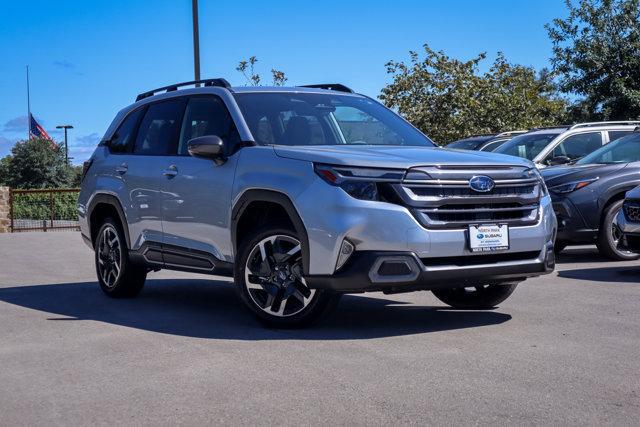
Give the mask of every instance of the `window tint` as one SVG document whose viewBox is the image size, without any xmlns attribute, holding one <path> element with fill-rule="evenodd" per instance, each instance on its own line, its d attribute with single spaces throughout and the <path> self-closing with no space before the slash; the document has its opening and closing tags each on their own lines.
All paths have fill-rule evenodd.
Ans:
<svg viewBox="0 0 640 427">
<path fill-rule="evenodd" d="M 127 116 L 114 134 L 109 144 L 110 151 L 116 153 L 127 153 L 131 152 L 133 139 L 136 127 L 139 121 L 141 115 L 145 108 L 140 108 Z"/>
<path fill-rule="evenodd" d="M 629 131 L 624 130 L 626 131 L 608 131 L 609 137 L 609 142 L 612 142 L 620 138 L 628 135 L 632 133 L 634 131 L 629 130 Z"/>
<path fill-rule="evenodd" d="M 585 156 L 602 147 L 602 138 L 600 132 L 593 132 L 574 135 L 568 137 L 556 147 L 548 157 L 549 158 L 565 156 L 571 159 L 577 159 Z"/>
<path fill-rule="evenodd" d="M 179 124 L 184 108 L 185 101 L 181 98 L 150 105 L 140 125 L 135 144 L 134 153 L 144 155 L 167 155 L 175 152 L 179 129 Z"/>
<path fill-rule="evenodd" d="M 194 97 L 189 100 L 185 113 L 180 134 L 180 138 L 178 148 L 178 155 L 188 155 L 188 141 L 194 138 L 207 135 L 214 135 L 218 136 L 227 143 L 230 147 L 238 143 L 240 139 L 234 123 L 222 100 L 214 96 L 208 96 L 206 97 Z"/>
</svg>

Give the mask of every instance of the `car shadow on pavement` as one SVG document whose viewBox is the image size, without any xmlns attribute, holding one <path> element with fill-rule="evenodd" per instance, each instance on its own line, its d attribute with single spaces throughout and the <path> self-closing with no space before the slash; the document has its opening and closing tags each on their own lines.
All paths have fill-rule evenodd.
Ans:
<svg viewBox="0 0 640 427">
<path fill-rule="evenodd" d="M 345 295 L 336 310 L 322 322 L 307 329 L 293 330 L 272 330 L 263 327 L 248 314 L 237 298 L 232 283 L 209 280 L 166 279 L 162 280 L 148 280 L 145 288 L 137 299 L 110 299 L 101 292 L 96 282 L 71 283 L 13 287 L 0 289 L 0 301 L 52 314 L 47 321 L 68 320 L 92 320 L 155 332 L 184 336 L 215 339 L 260 340 L 285 339 L 320 340 L 363 339 L 424 333 L 501 324 L 511 319 L 511 315 L 489 311 L 457 311 L 444 307 L 425 307 L 387 299 Z"/>
<path fill-rule="evenodd" d="M 558 264 L 573 263 L 592 263 L 615 262 L 601 255 L 595 247 L 569 247 L 560 252 L 556 257 L 556 261 Z"/>
<path fill-rule="evenodd" d="M 616 283 L 631 283 L 640 284 L 640 266 L 636 265 L 628 266 L 612 267 L 605 267 L 581 269 L 564 270 L 557 273 L 559 277 L 601 283 L 605 282 Z"/>
</svg>

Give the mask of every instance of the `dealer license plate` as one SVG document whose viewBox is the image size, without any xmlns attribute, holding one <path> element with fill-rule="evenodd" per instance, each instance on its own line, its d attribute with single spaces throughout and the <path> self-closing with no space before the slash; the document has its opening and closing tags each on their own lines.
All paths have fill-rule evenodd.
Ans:
<svg viewBox="0 0 640 427">
<path fill-rule="evenodd" d="M 509 230 L 507 224 L 502 224 L 498 225 L 469 225 L 469 244 L 471 252 L 499 251 L 509 249 Z"/>
</svg>

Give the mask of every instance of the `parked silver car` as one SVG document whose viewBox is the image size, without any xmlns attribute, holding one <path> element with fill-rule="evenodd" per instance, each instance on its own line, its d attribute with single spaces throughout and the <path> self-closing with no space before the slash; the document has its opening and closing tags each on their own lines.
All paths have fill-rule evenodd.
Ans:
<svg viewBox="0 0 640 427">
<path fill-rule="evenodd" d="M 554 267 L 553 243 L 558 226 L 544 182 L 530 161 L 509 156 L 437 148 L 426 136 L 386 107 L 339 84 L 291 88 L 231 87 L 223 78 L 197 82 L 201 87 L 177 90 L 195 82 L 169 86 L 139 95 L 136 102 L 118 113 L 85 168 L 78 208 L 83 238 L 94 249 L 98 280 L 105 294 L 116 297 L 132 296 L 141 291 L 148 271 L 164 268 L 233 276 L 240 299 L 259 320 L 278 327 L 305 325 L 328 310 L 342 293 L 372 291 L 392 293 L 431 289 L 443 302 L 458 308 L 490 308 L 506 299 L 524 278 L 549 273 Z"/>
</svg>

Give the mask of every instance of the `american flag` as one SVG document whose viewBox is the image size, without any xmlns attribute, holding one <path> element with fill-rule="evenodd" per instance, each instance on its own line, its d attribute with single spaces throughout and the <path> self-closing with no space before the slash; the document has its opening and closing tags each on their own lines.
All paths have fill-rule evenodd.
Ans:
<svg viewBox="0 0 640 427">
<path fill-rule="evenodd" d="M 42 138 L 52 140 L 52 139 L 40 124 L 36 121 L 34 117 L 30 113 L 30 120 L 29 135 L 30 139 L 33 138 Z"/>
</svg>

